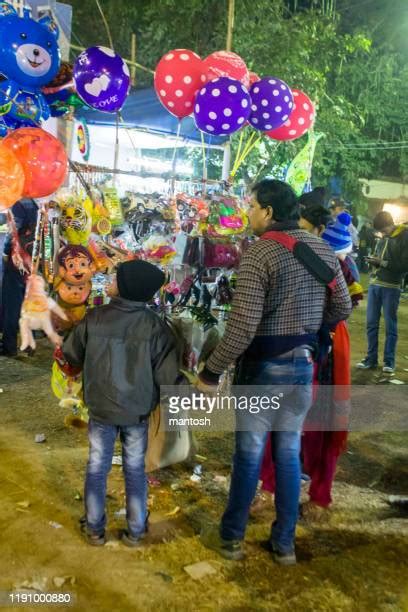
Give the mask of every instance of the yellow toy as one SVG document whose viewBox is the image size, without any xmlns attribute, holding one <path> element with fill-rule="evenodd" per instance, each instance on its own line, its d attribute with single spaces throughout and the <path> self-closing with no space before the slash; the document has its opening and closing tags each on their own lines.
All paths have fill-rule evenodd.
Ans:
<svg viewBox="0 0 408 612">
<path fill-rule="evenodd" d="M 82 373 L 72 377 L 65 374 L 61 369 L 55 360 L 52 367 L 51 387 L 54 394 L 59 400 L 59 406 L 64 409 L 71 409 L 72 413 L 66 417 L 65 422 L 68 425 L 85 426 L 89 419 L 88 411 L 83 401 Z"/>
<path fill-rule="evenodd" d="M 83 198 L 71 195 L 67 198 L 62 199 L 58 201 L 58 206 L 61 211 L 60 225 L 62 230 L 62 234 L 69 244 L 74 245 L 80 245 L 87 246 L 92 229 L 94 206 L 92 200 L 88 197 Z"/>
</svg>

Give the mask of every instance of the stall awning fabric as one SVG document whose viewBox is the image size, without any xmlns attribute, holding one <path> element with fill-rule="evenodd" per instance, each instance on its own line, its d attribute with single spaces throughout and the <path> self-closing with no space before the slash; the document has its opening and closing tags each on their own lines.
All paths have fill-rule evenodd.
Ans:
<svg viewBox="0 0 408 612">
<path fill-rule="evenodd" d="M 124 127 L 138 129 L 144 129 L 156 134 L 177 136 L 179 121 L 162 106 L 153 88 L 138 90 L 134 90 L 130 93 L 122 110 L 121 115 L 124 122 L 119 124 Z M 102 112 L 87 108 L 82 108 L 75 113 L 78 118 L 82 117 L 90 124 L 107 126 L 116 124 L 116 115 Z M 201 142 L 201 132 L 196 128 L 193 117 L 185 117 L 181 122 L 180 137 L 186 141 Z M 205 143 L 212 145 L 221 145 L 227 141 L 227 137 L 211 136 L 204 134 Z"/>
</svg>

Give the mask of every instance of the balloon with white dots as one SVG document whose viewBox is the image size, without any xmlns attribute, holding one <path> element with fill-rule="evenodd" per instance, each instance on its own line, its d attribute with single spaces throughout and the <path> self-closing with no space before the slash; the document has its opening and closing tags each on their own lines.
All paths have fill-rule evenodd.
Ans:
<svg viewBox="0 0 408 612">
<path fill-rule="evenodd" d="M 284 81 L 274 77 L 265 77 L 253 83 L 250 90 L 251 102 L 251 113 L 248 120 L 252 126 L 261 131 L 266 131 L 274 129 L 282 125 L 291 112 L 293 105 L 293 95 L 291 89 Z"/>
<path fill-rule="evenodd" d="M 305 93 L 297 89 L 293 89 L 293 106 L 290 113 L 284 117 L 284 124 L 276 129 L 272 130 L 266 132 L 269 137 L 273 139 L 282 141 L 289 140 L 294 140 L 304 135 L 311 127 L 315 120 L 315 111 L 313 103 Z"/>
<path fill-rule="evenodd" d="M 191 114 L 197 92 L 207 82 L 206 68 L 200 57 L 193 51 L 186 49 L 174 49 L 163 56 L 157 65 L 154 78 L 155 89 L 158 97 L 165 108 L 180 119 Z"/>
<path fill-rule="evenodd" d="M 230 134 L 240 129 L 247 119 L 250 112 L 250 98 L 248 90 L 244 87 L 235 79 L 227 77 L 219 77 L 206 84 L 206 87 L 201 89 L 197 95 L 194 110 L 194 117 L 198 129 L 209 134 L 220 135 L 225 135 Z"/>
</svg>

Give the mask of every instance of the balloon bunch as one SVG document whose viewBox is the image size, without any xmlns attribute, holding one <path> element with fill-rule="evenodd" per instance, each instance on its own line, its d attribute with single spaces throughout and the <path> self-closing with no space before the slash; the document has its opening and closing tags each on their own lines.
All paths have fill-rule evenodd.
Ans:
<svg viewBox="0 0 408 612">
<path fill-rule="evenodd" d="M 260 78 L 254 73 L 249 71 L 243 59 L 234 53 L 225 51 L 216 51 L 203 60 L 193 51 L 185 49 L 176 49 L 164 54 L 156 68 L 154 82 L 156 92 L 161 102 L 168 111 L 180 119 L 193 113 L 196 124 L 201 131 L 211 135 L 229 135 L 241 129 L 249 123 L 253 128 L 276 140 L 293 140 L 300 137 L 309 130 L 315 119 L 315 109 L 309 97 L 301 91 L 290 88 L 286 82 L 276 77 L 268 76 Z"/>
</svg>

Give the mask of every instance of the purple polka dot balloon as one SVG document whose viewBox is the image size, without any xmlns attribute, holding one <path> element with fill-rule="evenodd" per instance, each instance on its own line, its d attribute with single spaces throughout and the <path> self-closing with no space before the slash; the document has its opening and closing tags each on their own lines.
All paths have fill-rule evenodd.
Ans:
<svg viewBox="0 0 408 612">
<path fill-rule="evenodd" d="M 287 84 L 283 81 L 274 77 L 265 77 L 254 83 L 250 88 L 251 102 L 251 112 L 248 121 L 255 128 L 262 131 L 266 131 L 277 128 L 284 124 L 287 120 L 293 109 L 293 93 Z"/>
<path fill-rule="evenodd" d="M 208 82 L 199 92 L 196 97 L 194 108 L 194 114 L 196 125 L 200 130 L 209 134 L 222 135 L 230 134 L 236 131 L 242 127 L 249 116 L 251 100 L 247 89 L 238 80 L 227 77 L 221 77 Z"/>
</svg>

